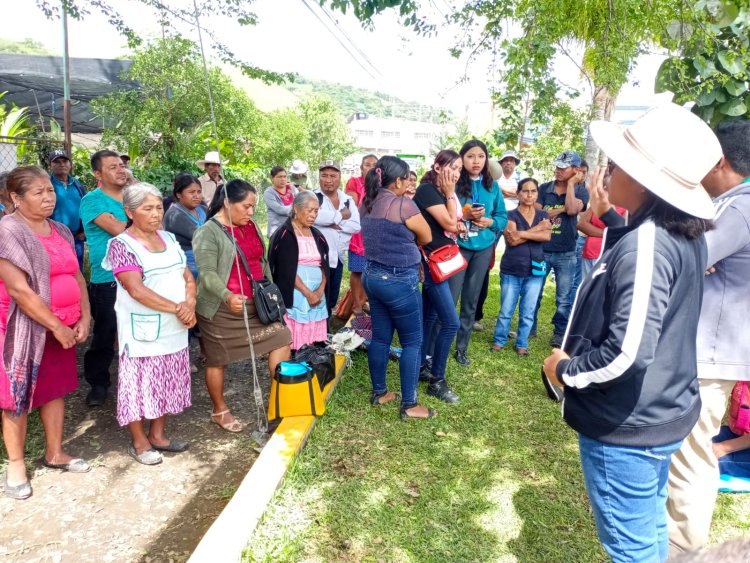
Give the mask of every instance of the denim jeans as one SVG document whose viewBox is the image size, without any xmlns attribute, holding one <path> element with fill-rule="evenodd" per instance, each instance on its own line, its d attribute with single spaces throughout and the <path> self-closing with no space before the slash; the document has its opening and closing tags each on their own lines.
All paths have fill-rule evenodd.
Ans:
<svg viewBox="0 0 750 563">
<path fill-rule="evenodd" d="M 719 459 L 719 470 L 722 475 L 728 475 L 745 479 L 750 479 L 750 449 L 742 449 L 725 455 Z M 728 426 L 722 426 L 718 435 L 713 438 L 713 442 L 721 442 L 739 437 L 739 435 L 733 433 Z"/>
<path fill-rule="evenodd" d="M 448 279 L 449 284 L 454 303 L 458 303 L 460 297 L 459 329 L 456 336 L 456 351 L 467 351 L 471 335 L 482 285 L 494 252 L 494 246 L 492 245 L 485 249 L 477 251 L 461 248 L 461 252 L 468 264 L 467 269 L 457 273 Z"/>
<path fill-rule="evenodd" d="M 363 285 L 369 301 L 372 324 L 372 340 L 368 350 L 368 362 L 373 391 L 376 395 L 387 392 L 386 379 L 386 372 L 394 329 L 398 332 L 399 339 L 402 349 L 399 365 L 402 401 L 402 405 L 414 405 L 417 401 L 417 385 L 420 362 L 423 331 L 421 323 L 416 320 L 422 318 L 422 299 L 419 292 L 419 280 L 418 267 L 388 267 L 368 260 L 363 275 Z"/>
<path fill-rule="evenodd" d="M 631 447 L 606 444 L 579 434 L 580 455 L 586 489 L 592 505 L 599 540 L 615 563 L 636 562 L 658 562 L 667 560 L 669 550 L 666 507 L 667 485 L 671 456 L 680 446 L 682 441 L 655 447 Z"/>
<path fill-rule="evenodd" d="M 98 387 L 106 389 L 110 384 L 110 366 L 115 355 L 115 348 L 117 332 L 117 320 L 114 307 L 115 305 L 117 288 L 115 282 L 89 284 L 89 296 L 93 322 L 93 332 L 91 346 L 84 356 L 84 377 L 92 388 Z"/>
<path fill-rule="evenodd" d="M 582 258 L 582 279 L 586 277 L 591 270 L 593 269 L 594 265 L 597 261 L 597 259 L 590 259 Z"/>
<path fill-rule="evenodd" d="M 548 269 L 548 273 L 554 269 L 556 286 L 556 311 L 552 318 L 552 323 L 554 327 L 554 333 L 561 335 L 565 332 L 572 306 L 571 293 L 575 270 L 575 251 L 567 252 L 553 252 L 544 254 Z M 539 310 L 543 296 L 543 286 L 537 301 L 534 323 L 531 330 L 536 333 Z M 546 276 L 544 279 L 546 284 Z"/>
<path fill-rule="evenodd" d="M 504 346 L 507 342 L 512 318 L 517 306 L 519 306 L 519 312 L 518 335 L 516 341 L 516 348 L 528 348 L 528 340 L 534 320 L 534 314 L 538 297 L 542 289 L 544 278 L 540 276 L 528 276 L 522 277 L 518 276 L 501 274 L 501 305 L 496 324 L 493 341 L 497 345 Z"/>
<path fill-rule="evenodd" d="M 340 259 L 337 268 L 330 268 L 330 278 L 327 282 L 326 293 L 326 302 L 329 320 L 333 309 L 335 307 L 338 301 L 344 269 L 344 263 Z"/>
<path fill-rule="evenodd" d="M 576 259 L 574 275 L 570 299 L 572 304 L 574 301 L 576 292 L 583 278 L 583 255 L 582 257 L 583 247 L 588 237 L 583 236 L 579 233 L 577 240 L 575 252 Z"/>
<path fill-rule="evenodd" d="M 81 240 L 74 236 L 74 246 L 80 272 L 83 272 L 84 251 L 85 241 Z"/>
<path fill-rule="evenodd" d="M 444 379 L 447 361 L 453 339 L 459 327 L 459 319 L 451 293 L 449 284 L 447 280 L 435 284 L 430 275 L 429 270 L 426 266 L 422 291 L 424 334 L 424 341 L 422 346 L 421 363 L 425 363 L 428 350 L 427 335 L 432 335 L 437 320 L 441 328 L 434 337 L 432 349 L 432 362 L 431 373 L 435 379 Z"/>
</svg>

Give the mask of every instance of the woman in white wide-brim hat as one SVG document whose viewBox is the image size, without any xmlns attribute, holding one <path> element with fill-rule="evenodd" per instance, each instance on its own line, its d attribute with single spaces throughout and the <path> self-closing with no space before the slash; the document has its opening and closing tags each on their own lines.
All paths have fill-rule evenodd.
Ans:
<svg viewBox="0 0 750 563">
<path fill-rule="evenodd" d="M 630 214 L 629 225 L 606 229 L 601 256 L 579 288 L 561 350 L 555 348 L 543 365 L 547 379 L 564 392 L 563 418 L 579 435 L 580 456 L 586 488 L 592 505 L 600 542 L 615 562 L 665 561 L 668 554 L 667 518 L 665 505 L 670 458 L 697 421 L 701 404 L 697 379 L 696 338 L 706 260 L 706 246 L 703 234 L 709 228 L 714 206 L 699 182 L 723 156 L 720 144 L 708 126 L 696 116 L 680 106 L 669 104 L 652 109 L 626 130 L 610 122 L 592 122 L 591 135 L 611 160 L 607 170 L 594 171 L 590 188 L 594 204 L 608 189 L 610 203 L 626 208 Z"/>
</svg>

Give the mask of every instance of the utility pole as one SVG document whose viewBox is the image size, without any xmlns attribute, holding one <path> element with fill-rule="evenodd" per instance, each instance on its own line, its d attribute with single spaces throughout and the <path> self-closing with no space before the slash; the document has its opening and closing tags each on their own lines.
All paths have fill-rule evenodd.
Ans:
<svg viewBox="0 0 750 563">
<path fill-rule="evenodd" d="M 68 46 L 67 10 L 68 4 L 67 0 L 62 0 L 63 45 L 63 63 L 64 85 L 64 101 L 63 112 L 64 134 L 64 149 L 68 155 L 71 155 L 72 143 L 72 130 L 70 88 L 70 66 Z"/>
</svg>

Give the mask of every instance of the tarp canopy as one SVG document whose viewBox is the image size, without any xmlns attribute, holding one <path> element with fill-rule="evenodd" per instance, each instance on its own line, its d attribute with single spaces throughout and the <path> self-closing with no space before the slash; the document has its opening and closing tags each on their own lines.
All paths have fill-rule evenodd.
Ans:
<svg viewBox="0 0 750 563">
<path fill-rule="evenodd" d="M 20 107 L 28 107 L 31 119 L 38 123 L 40 113 L 46 126 L 50 117 L 56 119 L 62 128 L 64 92 L 62 57 L 7 54 L 0 54 L 0 92 L 8 92 L 0 103 L 14 103 Z M 132 61 L 127 60 L 70 58 L 70 84 L 72 132 L 79 133 L 101 133 L 103 126 L 102 120 L 96 118 L 89 108 L 91 100 L 113 91 L 138 88 L 138 83 L 121 79 L 123 73 L 132 66 Z"/>
</svg>

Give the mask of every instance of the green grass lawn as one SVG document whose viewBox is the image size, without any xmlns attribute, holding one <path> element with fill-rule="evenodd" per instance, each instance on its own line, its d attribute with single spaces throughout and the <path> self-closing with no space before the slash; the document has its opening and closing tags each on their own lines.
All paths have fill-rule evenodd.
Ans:
<svg viewBox="0 0 750 563">
<path fill-rule="evenodd" d="M 447 379 L 461 398 L 460 405 L 449 406 L 428 397 L 420 383 L 420 401 L 439 410 L 439 417 L 428 421 L 400 421 L 396 404 L 372 408 L 368 403 L 370 388 L 366 354 L 355 352 L 354 367 L 346 371 L 328 407 L 274 498 L 246 549 L 245 561 L 486 561 L 583 562 L 607 560 L 598 542 L 582 479 L 575 433 L 562 422 L 559 406 L 546 398 L 539 379 L 540 364 L 548 351 L 555 289 L 548 286 L 538 338 L 531 341 L 531 357 L 519 359 L 512 348 L 490 355 L 491 333 L 499 306 L 498 276 L 495 271 L 486 307 L 486 332 L 473 334 L 470 350 L 471 366 L 463 369 L 450 358 Z M 721 495 L 714 525 L 714 542 L 746 533 L 750 525 L 750 495 Z M 390 389 L 398 390 L 398 364 L 391 363 L 388 374 Z"/>
</svg>

